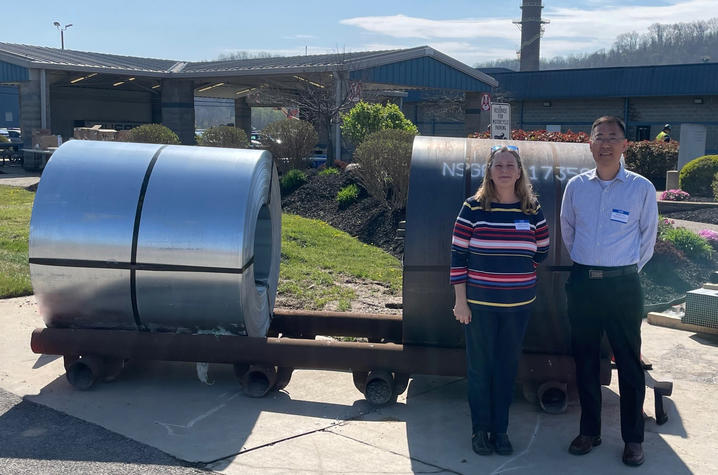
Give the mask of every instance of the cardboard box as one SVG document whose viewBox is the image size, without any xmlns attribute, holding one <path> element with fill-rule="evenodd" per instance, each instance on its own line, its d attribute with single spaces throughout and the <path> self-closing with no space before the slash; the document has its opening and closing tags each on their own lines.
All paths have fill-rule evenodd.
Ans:
<svg viewBox="0 0 718 475">
<path fill-rule="evenodd" d="M 40 137 L 45 136 L 49 136 L 52 132 L 48 129 L 34 129 L 32 132 L 32 137 L 31 135 L 32 141 L 32 148 L 37 148 L 36 145 L 40 145 Z M 56 142 L 55 145 L 56 147 Z"/>
<path fill-rule="evenodd" d="M 40 149 L 47 149 L 51 147 L 57 148 L 59 146 L 58 141 L 58 136 L 54 135 L 43 135 L 38 137 L 38 144 Z"/>
</svg>

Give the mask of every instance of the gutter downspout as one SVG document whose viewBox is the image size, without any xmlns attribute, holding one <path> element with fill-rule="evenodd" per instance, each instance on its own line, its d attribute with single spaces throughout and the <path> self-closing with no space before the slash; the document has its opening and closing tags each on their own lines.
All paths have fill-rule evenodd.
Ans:
<svg viewBox="0 0 718 475">
<path fill-rule="evenodd" d="M 41 128 L 47 129 L 47 85 L 46 70 L 41 68 L 40 73 L 40 90 L 41 124 Z"/>
</svg>

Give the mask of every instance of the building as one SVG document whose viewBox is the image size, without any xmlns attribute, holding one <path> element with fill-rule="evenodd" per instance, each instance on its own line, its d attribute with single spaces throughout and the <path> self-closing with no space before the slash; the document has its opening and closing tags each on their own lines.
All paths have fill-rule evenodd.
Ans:
<svg viewBox="0 0 718 475">
<path fill-rule="evenodd" d="M 512 128 L 530 130 L 545 129 L 565 131 L 589 131 L 593 120 L 602 115 L 615 115 L 625 120 L 628 140 L 653 140 L 667 122 L 672 125 L 672 137 L 680 141 L 681 124 L 685 123 L 705 125 L 707 132 L 706 153 L 718 153 L 718 63 L 579 69 L 553 70 L 518 72 L 501 69 L 482 69 L 500 83 L 491 91 L 494 102 L 510 102 L 512 110 Z M 484 113 L 480 121 L 476 130 L 484 130 L 489 121 L 489 113 Z M 466 103 L 466 109 L 478 111 L 479 103 Z"/>
<path fill-rule="evenodd" d="M 353 101 L 376 91 L 403 91 L 427 88 L 477 95 L 498 85 L 493 78 L 427 46 L 398 50 L 203 62 L 192 62 L 124 56 L 4 43 L 0 43 L 0 85 L 13 85 L 19 87 L 19 106 L 20 124 L 26 141 L 33 130 L 43 128 L 67 138 L 72 136 L 74 127 L 101 124 L 107 128 L 126 129 L 145 123 L 161 123 L 175 131 L 184 144 L 194 144 L 194 103 L 196 97 L 222 98 L 234 100 L 235 124 L 250 133 L 251 106 L 285 106 L 274 101 L 263 92 L 298 93 L 309 85 L 316 88 L 335 87 L 337 103 L 350 95 Z M 323 138 L 334 146 L 329 149 L 337 156 L 341 156 L 339 128 L 335 126 L 331 133 L 325 132 Z"/>
</svg>

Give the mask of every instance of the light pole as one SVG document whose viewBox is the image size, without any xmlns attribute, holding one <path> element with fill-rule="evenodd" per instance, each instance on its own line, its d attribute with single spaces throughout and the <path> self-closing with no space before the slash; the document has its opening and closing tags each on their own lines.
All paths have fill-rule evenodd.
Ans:
<svg viewBox="0 0 718 475">
<path fill-rule="evenodd" d="M 68 29 L 68 28 L 72 26 L 72 24 L 68 24 L 63 27 L 61 26 L 60 22 L 54 20 L 53 25 L 60 31 L 61 35 L 61 49 L 64 50 L 64 31 Z"/>
</svg>

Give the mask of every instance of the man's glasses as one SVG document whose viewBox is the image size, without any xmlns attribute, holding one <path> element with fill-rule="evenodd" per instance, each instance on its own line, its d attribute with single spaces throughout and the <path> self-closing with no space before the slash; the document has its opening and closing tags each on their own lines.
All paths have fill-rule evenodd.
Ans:
<svg viewBox="0 0 718 475">
<path fill-rule="evenodd" d="M 624 138 L 626 137 L 593 137 L 593 142 L 603 143 L 616 144 L 621 142 L 626 139 Z"/>
<path fill-rule="evenodd" d="M 511 151 L 519 152 L 519 148 L 517 146 L 513 145 L 496 145 L 491 147 L 490 151 L 493 152 L 501 149 L 505 147 L 506 148 Z"/>
</svg>

